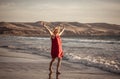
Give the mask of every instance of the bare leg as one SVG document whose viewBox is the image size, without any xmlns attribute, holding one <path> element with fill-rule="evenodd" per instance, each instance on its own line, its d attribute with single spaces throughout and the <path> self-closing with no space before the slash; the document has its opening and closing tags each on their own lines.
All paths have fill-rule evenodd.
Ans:
<svg viewBox="0 0 120 79">
<path fill-rule="evenodd" d="M 57 74 L 61 74 L 59 71 L 61 64 L 61 62 L 62 58 L 58 58 L 57 68 L 56 73 Z"/>
<path fill-rule="evenodd" d="M 52 58 L 52 59 L 49 66 L 49 71 L 50 71 L 49 75 L 53 74 L 52 73 L 52 65 L 55 59 L 56 58 Z"/>
</svg>

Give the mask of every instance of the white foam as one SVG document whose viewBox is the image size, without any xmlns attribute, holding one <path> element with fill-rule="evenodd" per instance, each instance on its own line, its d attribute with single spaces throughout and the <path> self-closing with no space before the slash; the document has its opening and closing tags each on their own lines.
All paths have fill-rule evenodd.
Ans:
<svg viewBox="0 0 120 79">
<path fill-rule="evenodd" d="M 120 73 L 120 66 L 119 68 L 120 63 L 117 62 L 113 60 L 112 61 L 104 59 L 105 58 L 99 57 L 93 57 L 89 56 L 83 57 L 80 55 L 79 56 L 72 53 L 69 53 L 68 55 L 68 53 L 64 56 L 71 61 L 76 62 L 76 61 L 85 65 L 96 67 L 101 69 L 115 73 Z"/>
<path fill-rule="evenodd" d="M 94 39 L 82 39 L 78 38 L 72 39 L 73 38 L 67 39 L 69 38 L 65 38 L 63 40 L 67 41 L 71 41 L 75 42 L 73 41 L 79 42 L 83 42 L 92 43 L 90 42 L 95 43 L 112 43 L 110 42 L 115 43 L 120 43 L 120 41 L 115 41 L 117 40 L 113 41 L 115 40 L 105 40 L 99 39 L 101 40 L 97 39 L 98 40 Z"/>
</svg>

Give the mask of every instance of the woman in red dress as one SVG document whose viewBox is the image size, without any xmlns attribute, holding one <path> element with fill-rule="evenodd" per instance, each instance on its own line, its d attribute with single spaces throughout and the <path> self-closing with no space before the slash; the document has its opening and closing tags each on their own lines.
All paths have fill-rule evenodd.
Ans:
<svg viewBox="0 0 120 79">
<path fill-rule="evenodd" d="M 43 25 L 48 31 L 50 33 L 52 45 L 51 46 L 51 55 L 52 59 L 50 63 L 49 68 L 50 74 L 52 74 L 52 65 L 56 58 L 58 58 L 57 68 L 56 73 L 56 74 L 60 74 L 59 70 L 61 63 L 62 58 L 63 56 L 62 43 L 60 36 L 64 31 L 65 30 L 64 26 L 61 32 L 60 31 L 60 27 L 55 27 L 53 33 L 44 23 Z"/>
</svg>

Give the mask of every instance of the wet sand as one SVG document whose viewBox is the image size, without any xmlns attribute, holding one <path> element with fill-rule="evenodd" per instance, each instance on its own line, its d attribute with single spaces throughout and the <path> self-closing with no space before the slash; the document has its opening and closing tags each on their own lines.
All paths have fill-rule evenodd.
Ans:
<svg viewBox="0 0 120 79">
<path fill-rule="evenodd" d="M 55 72 L 56 68 L 56 62 L 58 61 L 55 62 L 53 67 L 54 71 L 50 78 L 48 74 L 49 74 L 48 68 L 50 60 L 50 58 L 42 56 L 40 56 L 33 54 L 29 54 L 17 52 L 12 52 L 8 50 L 10 49 L 4 48 L 0 48 L 0 79 L 120 79 L 120 75 L 111 73 L 109 72 L 103 71 L 99 69 L 93 67 L 89 67 L 81 64 L 76 64 L 69 62 L 68 62 L 64 60 L 62 62 L 61 70 L 62 74 L 56 76 Z"/>
</svg>

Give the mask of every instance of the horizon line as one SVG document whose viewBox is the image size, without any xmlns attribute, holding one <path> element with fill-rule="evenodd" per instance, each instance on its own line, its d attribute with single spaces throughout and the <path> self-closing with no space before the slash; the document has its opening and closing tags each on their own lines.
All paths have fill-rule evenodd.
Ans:
<svg viewBox="0 0 120 79">
<path fill-rule="evenodd" d="M 29 22 L 41 22 L 39 21 L 48 22 L 76 22 L 85 24 L 90 23 L 102 23 L 111 24 L 120 25 L 120 24 L 107 22 L 86 22 L 74 21 L 47 21 L 43 20 L 39 20 L 37 21 L 0 21 L 1 22 L 19 22 L 17 23 L 24 22 L 22 23 Z"/>
</svg>

